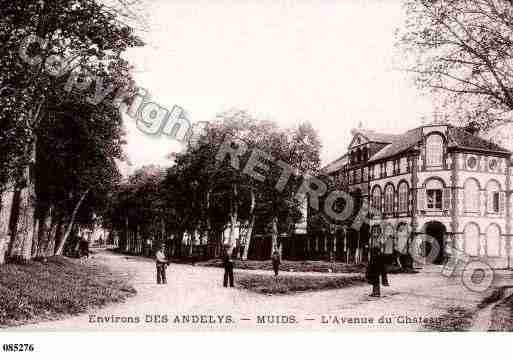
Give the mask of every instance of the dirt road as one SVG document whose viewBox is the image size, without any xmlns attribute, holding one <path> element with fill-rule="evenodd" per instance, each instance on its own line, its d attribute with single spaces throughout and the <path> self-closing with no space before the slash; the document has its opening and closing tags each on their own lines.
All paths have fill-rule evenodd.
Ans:
<svg viewBox="0 0 513 359">
<path fill-rule="evenodd" d="M 86 314 L 57 321 L 46 322 L 20 327 L 15 330 L 161 330 L 165 329 L 182 330 L 234 330 L 243 329 L 266 330 L 420 330 L 419 317 L 434 320 L 452 306 L 475 308 L 486 294 L 469 292 L 457 277 L 449 279 L 440 274 L 440 267 L 434 266 L 423 269 L 419 274 L 399 274 L 390 276 L 391 287 L 383 288 L 384 297 L 379 299 L 369 297 L 370 287 L 366 285 L 336 290 L 272 296 L 258 294 L 238 288 L 222 288 L 222 269 L 217 268 L 172 264 L 168 268 L 168 285 L 155 285 L 155 266 L 152 260 L 143 258 L 126 256 L 101 250 L 91 259 L 107 265 L 129 277 L 138 294 L 124 303 L 94 310 Z M 301 275 L 300 272 L 287 275 Z"/>
</svg>

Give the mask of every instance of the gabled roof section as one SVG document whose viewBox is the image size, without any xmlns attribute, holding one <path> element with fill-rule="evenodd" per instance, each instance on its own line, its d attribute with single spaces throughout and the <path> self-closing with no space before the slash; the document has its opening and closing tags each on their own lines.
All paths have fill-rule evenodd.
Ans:
<svg viewBox="0 0 513 359">
<path fill-rule="evenodd" d="M 461 128 L 450 126 L 448 126 L 447 136 L 449 147 L 486 152 L 491 152 L 508 155 L 512 153 L 511 152 L 492 142 L 472 134 Z M 373 162 L 381 160 L 403 153 L 417 145 L 422 139 L 423 127 L 419 127 L 397 136 L 397 139 L 379 151 L 369 159 L 369 162 Z"/>
<path fill-rule="evenodd" d="M 336 172 L 343 168 L 343 166 L 347 164 L 348 162 L 348 154 L 344 154 L 344 155 L 332 162 L 328 164 L 321 169 L 321 172 L 328 174 L 331 174 Z"/>
<path fill-rule="evenodd" d="M 375 131 L 371 130 L 358 128 L 359 129 L 354 129 L 351 131 L 354 137 L 355 136 L 360 135 L 367 139 L 368 142 L 387 143 L 391 143 L 396 140 L 398 139 L 398 135 L 394 134 L 389 134 L 379 133 Z"/>
<path fill-rule="evenodd" d="M 510 151 L 492 142 L 471 134 L 463 129 L 451 126 L 449 129 L 449 140 L 453 143 L 449 143 L 456 147 L 464 149 L 472 149 L 484 151 L 489 151 L 498 153 L 511 154 Z"/>
<path fill-rule="evenodd" d="M 393 142 L 386 146 L 369 159 L 369 162 L 377 161 L 378 160 L 393 156 L 400 153 L 404 152 L 419 143 L 422 138 L 422 126 L 408 131 L 401 135 L 394 135 L 398 138 Z"/>
</svg>

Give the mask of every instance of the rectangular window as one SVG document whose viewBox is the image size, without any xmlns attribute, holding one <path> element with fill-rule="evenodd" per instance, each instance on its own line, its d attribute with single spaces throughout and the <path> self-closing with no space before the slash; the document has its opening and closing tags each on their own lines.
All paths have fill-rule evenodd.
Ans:
<svg viewBox="0 0 513 359">
<path fill-rule="evenodd" d="M 430 209 L 437 209 L 441 210 L 442 208 L 442 190 L 440 189 L 429 189 L 426 191 L 427 197 L 427 208 Z"/>
<path fill-rule="evenodd" d="M 400 173 L 407 173 L 408 169 L 407 171 L 408 164 L 407 163 L 407 159 L 408 158 L 404 157 L 400 159 L 400 163 L 399 167 L 400 169 Z"/>
<path fill-rule="evenodd" d="M 498 213 L 500 210 L 500 196 L 499 192 L 493 192 L 492 195 L 492 208 L 491 208 L 493 212 Z"/>
<path fill-rule="evenodd" d="M 386 166 L 386 176 L 392 176 L 394 175 L 393 170 L 393 161 L 387 161 Z"/>
<path fill-rule="evenodd" d="M 355 172 L 355 183 L 360 183 L 361 181 L 361 176 L 360 176 L 361 174 L 360 169 L 357 169 Z"/>
</svg>

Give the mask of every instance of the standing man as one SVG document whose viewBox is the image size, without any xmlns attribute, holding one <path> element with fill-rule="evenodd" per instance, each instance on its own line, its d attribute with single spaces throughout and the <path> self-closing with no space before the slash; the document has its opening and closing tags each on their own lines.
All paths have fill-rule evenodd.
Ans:
<svg viewBox="0 0 513 359">
<path fill-rule="evenodd" d="M 224 272 L 224 277 L 223 286 L 227 288 L 228 282 L 229 279 L 230 287 L 234 287 L 233 265 L 233 261 L 229 252 L 227 248 L 225 248 L 225 252 L 223 260 Z"/>
<path fill-rule="evenodd" d="M 166 257 L 165 252 L 165 246 L 163 243 L 160 248 L 156 253 L 156 262 L 157 280 L 157 284 L 167 284 L 166 277 L 166 268 L 169 264 Z"/>
<path fill-rule="evenodd" d="M 380 277 L 384 282 L 384 274 L 386 277 L 385 265 L 383 255 L 379 247 L 373 247 L 371 250 L 371 255 L 369 264 L 367 270 L 367 279 L 368 283 L 372 285 L 372 294 L 369 296 L 376 297 L 380 297 Z"/>
</svg>

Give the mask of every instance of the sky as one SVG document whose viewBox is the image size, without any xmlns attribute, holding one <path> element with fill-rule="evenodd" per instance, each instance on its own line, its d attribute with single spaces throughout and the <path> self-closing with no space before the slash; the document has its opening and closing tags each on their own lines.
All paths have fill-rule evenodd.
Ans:
<svg viewBox="0 0 513 359">
<path fill-rule="evenodd" d="M 323 145 L 321 158 L 324 165 L 344 154 L 351 139 L 350 129 L 360 127 L 388 133 L 399 133 L 421 124 L 423 118 L 430 118 L 432 114 L 432 103 L 414 87 L 411 75 L 396 69 L 402 66 L 404 56 L 395 50 L 395 29 L 403 24 L 404 15 L 400 0 L 327 0 L 323 1 L 303 0 L 274 1 L 218 0 L 203 1 L 195 0 L 152 0 L 145 9 L 150 29 L 141 35 L 148 46 L 129 51 L 125 57 L 135 66 L 137 84 L 150 92 L 154 101 L 170 110 L 175 104 L 182 107 L 188 112 L 192 122 L 212 120 L 218 112 L 232 108 L 246 109 L 258 118 L 274 120 L 283 126 L 294 126 L 303 121 L 310 121 L 319 134 Z M 130 171 L 147 164 L 171 165 L 166 156 L 169 152 L 181 150 L 181 144 L 165 136 L 159 138 L 145 135 L 136 128 L 133 120 L 127 116 L 125 123 L 128 133 L 127 150 L 132 166 L 124 170 Z"/>
</svg>

